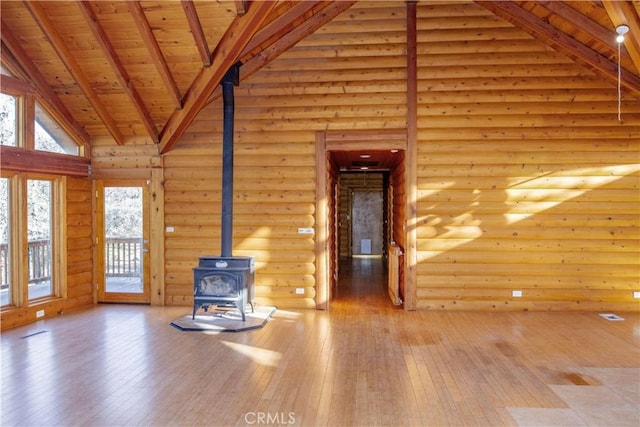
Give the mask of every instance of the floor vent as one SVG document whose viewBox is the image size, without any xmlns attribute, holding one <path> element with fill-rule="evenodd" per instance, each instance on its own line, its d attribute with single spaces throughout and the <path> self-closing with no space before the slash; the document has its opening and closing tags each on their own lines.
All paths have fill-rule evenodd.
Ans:
<svg viewBox="0 0 640 427">
<path fill-rule="evenodd" d="M 625 319 L 621 317 L 611 313 L 602 313 L 598 315 L 610 321 L 622 321 Z"/>
</svg>

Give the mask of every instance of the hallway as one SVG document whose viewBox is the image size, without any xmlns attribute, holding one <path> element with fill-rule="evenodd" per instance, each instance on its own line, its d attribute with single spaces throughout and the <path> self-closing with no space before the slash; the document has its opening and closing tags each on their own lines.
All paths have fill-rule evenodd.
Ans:
<svg viewBox="0 0 640 427">
<path fill-rule="evenodd" d="M 354 306 L 376 307 L 378 309 L 382 309 L 387 305 L 390 307 L 395 308 L 387 295 L 387 274 L 382 257 L 370 256 L 359 256 L 350 258 L 341 258 L 339 269 L 339 277 L 337 289 L 330 305 L 331 310 L 338 309 L 352 310 Z"/>
</svg>

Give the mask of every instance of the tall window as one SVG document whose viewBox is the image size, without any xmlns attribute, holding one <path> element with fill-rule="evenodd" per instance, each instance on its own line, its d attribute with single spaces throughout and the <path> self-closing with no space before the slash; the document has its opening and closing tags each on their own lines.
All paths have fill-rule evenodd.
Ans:
<svg viewBox="0 0 640 427">
<path fill-rule="evenodd" d="M 52 278 L 52 235 L 52 182 L 47 180 L 40 180 L 28 179 L 27 184 L 27 217 L 28 263 L 29 268 L 28 277 L 28 299 L 30 300 L 53 295 Z"/>
<path fill-rule="evenodd" d="M 9 178 L 0 177 L 0 305 L 5 306 L 11 304 L 12 300 L 12 292 L 10 270 L 10 249 L 9 242 L 10 232 L 9 219 Z"/>
<path fill-rule="evenodd" d="M 17 146 L 17 98 L 10 95 L 0 93 L 0 145 L 13 146 Z"/>
</svg>

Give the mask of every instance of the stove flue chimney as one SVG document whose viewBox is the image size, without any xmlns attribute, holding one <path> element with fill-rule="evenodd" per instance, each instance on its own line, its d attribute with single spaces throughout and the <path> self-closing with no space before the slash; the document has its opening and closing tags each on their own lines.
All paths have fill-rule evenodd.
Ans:
<svg viewBox="0 0 640 427">
<path fill-rule="evenodd" d="M 232 257 L 233 212 L 233 177 L 234 145 L 233 141 L 234 129 L 234 117 L 235 107 L 233 86 L 239 86 L 239 69 L 242 63 L 238 62 L 229 69 L 221 81 L 223 96 L 223 147 L 222 170 L 222 203 L 221 226 L 221 255 L 224 257 Z"/>
</svg>

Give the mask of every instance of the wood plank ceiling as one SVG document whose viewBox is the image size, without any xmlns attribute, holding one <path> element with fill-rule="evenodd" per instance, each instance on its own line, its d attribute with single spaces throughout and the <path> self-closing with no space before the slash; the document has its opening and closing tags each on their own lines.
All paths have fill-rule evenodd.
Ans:
<svg viewBox="0 0 640 427">
<path fill-rule="evenodd" d="M 161 153 L 171 150 L 202 108 L 219 95 L 219 82 L 227 69 L 238 61 L 242 61 L 241 80 L 249 77 L 289 48 L 349 8 L 355 1 L 308 0 L 304 1 L 231 1 L 158 1 L 22 1 L 1 1 L 1 56 L 3 69 L 31 86 L 49 112 L 86 144 L 115 140 L 115 144 L 136 143 L 156 143 Z M 615 27 L 622 23 L 631 28 L 620 50 L 622 90 L 640 100 L 640 1 L 598 1 L 476 1 L 482 6 L 612 83 L 618 84 L 618 46 L 615 40 Z M 2 85 L 21 84 L 15 80 L 3 78 Z"/>
</svg>

